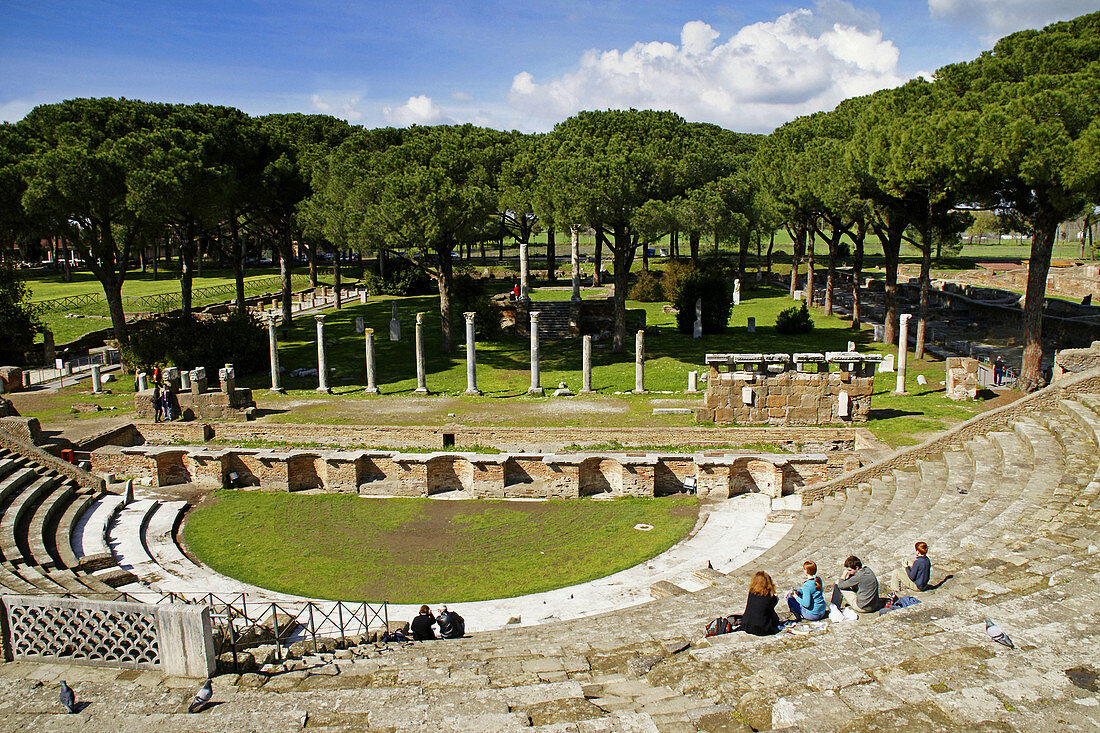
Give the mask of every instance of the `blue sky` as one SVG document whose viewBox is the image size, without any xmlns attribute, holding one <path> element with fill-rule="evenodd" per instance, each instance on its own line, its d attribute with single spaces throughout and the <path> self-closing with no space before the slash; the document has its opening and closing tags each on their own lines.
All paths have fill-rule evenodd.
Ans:
<svg viewBox="0 0 1100 733">
<path fill-rule="evenodd" d="M 845 97 L 892 85 L 952 62 L 972 58 L 1005 33 L 1100 9 L 1100 0 L 860 0 L 681 2 L 643 0 L 599 2 L 336 2 L 329 0 L 286 0 L 209 2 L 4 0 L 0 8 L 0 119 L 17 120 L 36 104 L 83 96 L 122 96 L 151 100 L 229 104 L 254 114 L 285 111 L 327 112 L 367 125 L 470 121 L 497 127 L 541 131 L 579 109 L 630 106 L 674 109 L 688 118 L 716 122 L 735 129 L 765 131 L 799 114 L 831 107 Z"/>
</svg>

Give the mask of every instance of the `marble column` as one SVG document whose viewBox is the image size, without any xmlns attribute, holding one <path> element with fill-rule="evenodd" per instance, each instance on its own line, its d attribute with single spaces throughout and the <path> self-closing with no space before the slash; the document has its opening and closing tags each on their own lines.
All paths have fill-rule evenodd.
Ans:
<svg viewBox="0 0 1100 733">
<path fill-rule="evenodd" d="M 269 341 L 269 354 L 271 381 L 271 392 L 280 394 L 285 393 L 285 389 L 281 386 L 278 360 L 276 327 L 279 321 L 279 316 L 273 315 L 267 318 Z"/>
<path fill-rule="evenodd" d="M 328 372 L 325 339 L 324 326 L 326 316 L 323 314 L 316 314 L 315 318 L 317 325 L 317 350 L 318 372 L 318 386 L 316 391 L 324 393 L 332 393 L 328 383 Z"/>
<path fill-rule="evenodd" d="M 423 337 L 423 324 L 424 312 L 417 312 L 415 322 L 415 360 L 416 364 L 417 386 L 413 394 L 429 394 L 428 390 L 426 386 L 426 376 Z"/>
<path fill-rule="evenodd" d="M 368 394 L 379 394 L 377 382 L 374 337 L 374 328 L 367 328 L 364 330 L 365 338 L 365 352 L 367 383 L 365 391 Z"/>
<path fill-rule="evenodd" d="M 906 378 L 906 362 L 908 343 L 908 323 L 912 314 L 902 313 L 899 318 L 899 334 L 897 370 L 895 394 L 906 394 L 905 382 Z"/>
<path fill-rule="evenodd" d="M 591 362 L 592 346 L 592 335 L 584 335 L 582 341 L 582 393 L 592 393 L 592 366 Z"/>
<path fill-rule="evenodd" d="M 530 313 L 530 362 L 531 384 L 528 391 L 528 395 L 543 395 L 544 391 L 540 382 L 539 347 L 539 327 L 538 323 L 539 313 L 537 310 Z"/>
<path fill-rule="evenodd" d="M 580 289 L 580 273 L 579 250 L 579 227 L 575 225 L 571 229 L 571 255 L 572 277 L 572 293 L 571 300 L 576 302 L 581 300 Z"/>
<path fill-rule="evenodd" d="M 467 376 L 467 388 L 464 394 L 471 395 L 480 395 L 481 391 L 477 388 L 476 377 L 476 357 L 475 334 L 475 312 L 465 312 L 464 314 L 466 325 L 466 354 Z"/>
<path fill-rule="evenodd" d="M 638 330 L 636 336 L 636 358 L 635 381 L 634 393 L 641 394 L 646 392 L 644 385 L 644 369 L 645 355 L 644 330 Z"/>
<path fill-rule="evenodd" d="M 102 392 L 102 385 L 101 368 L 99 364 L 91 364 L 91 378 L 94 395 Z M 2 392 L 3 383 L 0 379 L 0 392 Z"/>
<path fill-rule="evenodd" d="M 528 244 L 524 242 L 520 242 L 519 248 L 520 254 L 520 302 L 529 302 L 529 289 Z"/>
</svg>

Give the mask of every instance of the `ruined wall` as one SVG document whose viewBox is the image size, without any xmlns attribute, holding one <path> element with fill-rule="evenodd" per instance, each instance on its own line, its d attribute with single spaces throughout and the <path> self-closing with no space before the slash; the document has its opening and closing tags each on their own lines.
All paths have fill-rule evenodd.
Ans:
<svg viewBox="0 0 1100 733">
<path fill-rule="evenodd" d="M 826 354 L 765 355 L 759 354 L 707 354 L 707 363 L 711 367 L 703 407 L 696 411 L 696 420 L 727 424 L 825 425 L 839 423 L 865 422 L 869 414 L 874 375 L 873 368 L 882 356 L 842 352 Z M 839 365 L 839 371 L 830 371 L 831 365 Z M 807 366 L 814 367 L 816 371 L 806 371 Z"/>
</svg>

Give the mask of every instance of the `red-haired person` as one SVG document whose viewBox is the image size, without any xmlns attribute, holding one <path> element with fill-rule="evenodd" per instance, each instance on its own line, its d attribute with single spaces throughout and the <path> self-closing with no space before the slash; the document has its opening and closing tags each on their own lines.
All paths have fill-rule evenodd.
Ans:
<svg viewBox="0 0 1100 733">
<path fill-rule="evenodd" d="M 775 610 L 778 600 L 776 596 L 776 587 L 770 575 L 763 571 L 757 571 L 753 577 L 750 585 L 746 607 L 740 626 L 741 630 L 751 634 L 760 636 L 776 634 L 779 630 L 780 621 Z"/>
<path fill-rule="evenodd" d="M 899 568 L 892 571 L 890 577 L 890 587 L 892 591 L 899 594 L 905 591 L 925 591 L 929 585 L 931 566 L 930 561 L 927 557 L 928 544 L 918 540 L 915 544 L 916 557 L 911 561 L 907 561 L 904 568 Z"/>
<path fill-rule="evenodd" d="M 824 598 L 822 581 L 817 576 L 817 567 L 815 562 L 807 560 L 803 564 L 804 571 L 806 576 L 801 588 L 792 590 L 787 593 L 787 600 L 788 606 L 796 619 L 801 620 L 813 621 L 823 619 L 827 613 L 827 606 Z"/>
</svg>

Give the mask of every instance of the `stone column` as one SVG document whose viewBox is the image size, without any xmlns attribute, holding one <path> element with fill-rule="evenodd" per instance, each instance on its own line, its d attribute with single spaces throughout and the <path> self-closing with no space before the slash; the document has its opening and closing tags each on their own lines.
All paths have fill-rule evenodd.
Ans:
<svg viewBox="0 0 1100 733">
<path fill-rule="evenodd" d="M 281 386 L 280 379 L 280 374 L 278 360 L 276 327 L 279 320 L 278 316 L 273 315 L 267 318 L 268 325 L 269 345 L 269 354 L 271 378 L 271 392 L 282 394 L 286 390 Z"/>
<path fill-rule="evenodd" d="M 539 328 L 538 324 L 539 312 L 533 310 L 530 314 L 530 362 L 531 384 L 528 391 L 529 395 L 543 395 L 544 391 L 540 383 L 539 346 Z"/>
<path fill-rule="evenodd" d="M 325 342 L 324 325 L 326 316 L 322 314 L 315 315 L 317 327 L 317 352 L 318 374 L 318 387 L 316 391 L 324 393 L 332 393 L 328 383 L 328 373 Z"/>
<path fill-rule="evenodd" d="M 94 395 L 102 392 L 101 368 L 99 364 L 91 364 L 91 378 Z M 0 380 L 0 385 L 2 385 L 2 380 Z"/>
<path fill-rule="evenodd" d="M 520 301 L 525 302 L 529 302 L 529 281 L 528 258 L 528 244 L 520 241 Z"/>
<path fill-rule="evenodd" d="M 481 391 L 477 388 L 476 379 L 476 358 L 475 335 L 475 312 L 465 312 L 464 314 L 466 325 L 466 352 L 467 374 L 467 388 L 465 392 L 468 395 L 480 395 Z"/>
<path fill-rule="evenodd" d="M 379 394 L 377 382 L 374 340 L 374 328 L 366 328 L 364 332 L 365 334 L 365 354 L 366 364 L 367 384 L 365 392 L 368 394 Z"/>
<path fill-rule="evenodd" d="M 644 330 L 638 330 L 636 336 L 636 357 L 635 384 L 634 393 L 638 394 L 642 394 L 646 392 L 644 385 L 644 369 L 645 355 Z"/>
<path fill-rule="evenodd" d="M 905 394 L 906 364 L 908 341 L 908 323 L 912 314 L 902 313 L 899 318 L 899 333 L 898 356 L 896 385 L 895 394 Z"/>
<path fill-rule="evenodd" d="M 740 305 L 741 295 L 741 288 L 740 279 L 735 279 L 734 283 L 733 294 L 733 305 L 736 306 Z"/>
<path fill-rule="evenodd" d="M 572 276 L 572 293 L 571 300 L 576 302 L 581 300 L 580 289 L 580 273 L 579 250 L 579 227 L 575 225 L 571 229 L 571 254 Z"/>
<path fill-rule="evenodd" d="M 140 392 L 144 391 L 148 389 L 148 374 L 145 372 L 141 372 L 137 374 L 137 390 Z"/>
<path fill-rule="evenodd" d="M 702 303 L 701 298 L 696 300 L 696 316 L 693 327 L 693 338 L 698 339 L 702 337 Z"/>
<path fill-rule="evenodd" d="M 582 341 L 582 386 L 581 393 L 592 393 L 592 367 L 591 363 L 592 339 L 592 335 L 584 335 Z"/>
<path fill-rule="evenodd" d="M 417 386 L 413 393 L 418 394 L 429 394 L 426 384 L 425 361 L 423 342 L 423 324 L 424 312 L 417 312 L 415 322 L 415 355 L 417 382 Z"/>
</svg>

